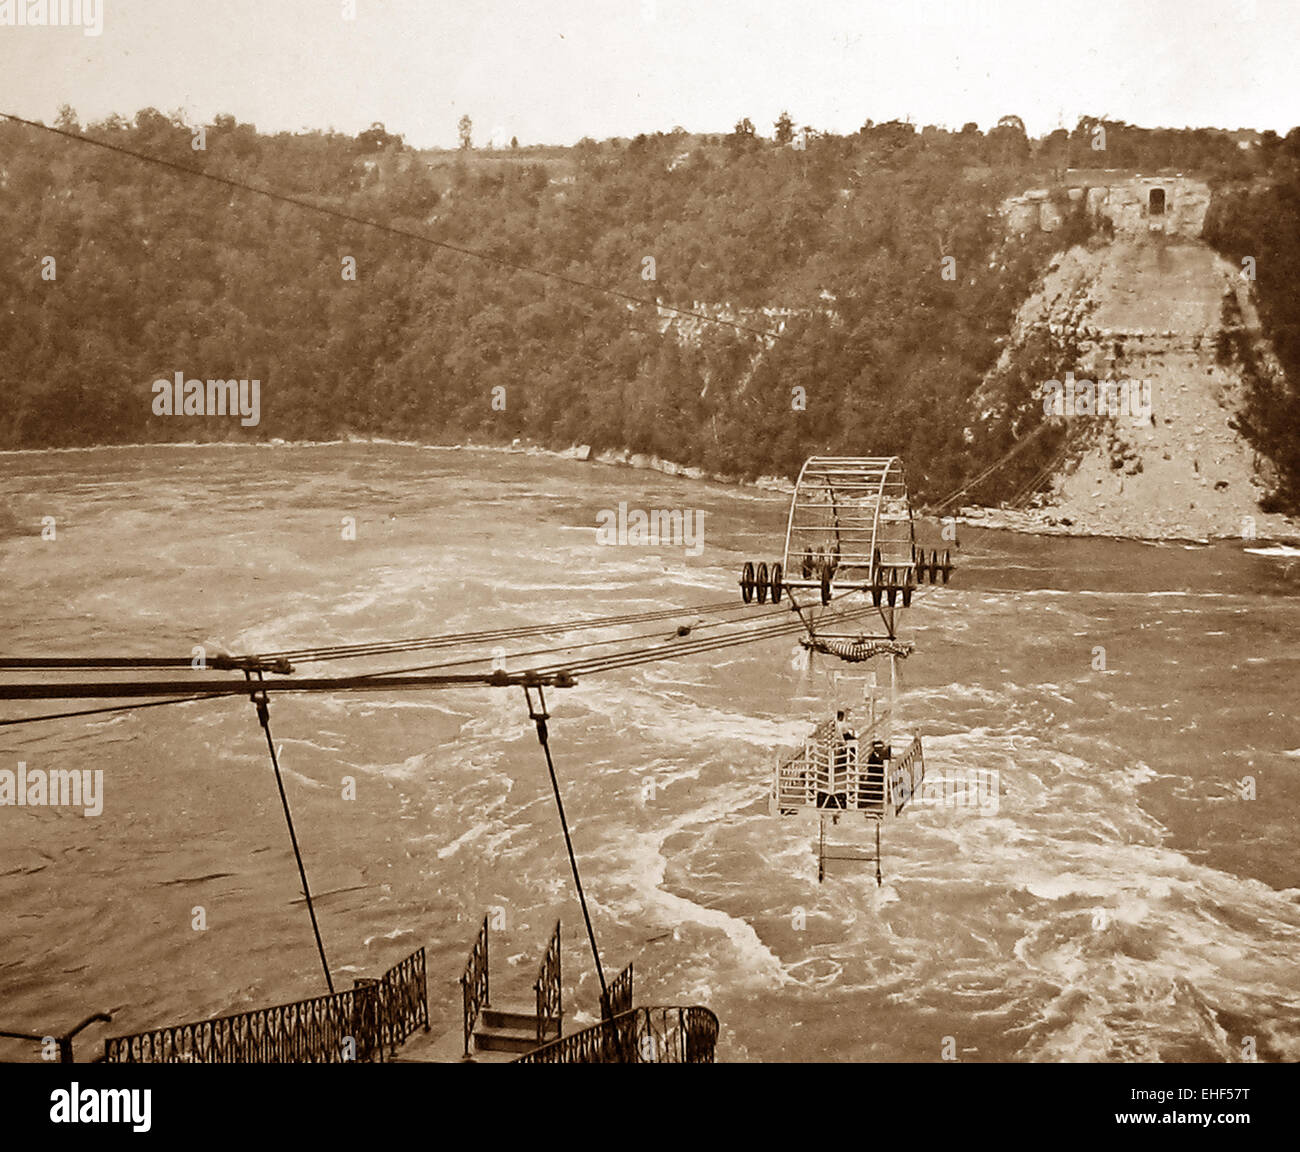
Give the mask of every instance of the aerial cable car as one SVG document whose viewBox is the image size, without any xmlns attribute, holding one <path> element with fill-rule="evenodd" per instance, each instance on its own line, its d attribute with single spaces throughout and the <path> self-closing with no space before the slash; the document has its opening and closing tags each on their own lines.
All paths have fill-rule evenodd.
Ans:
<svg viewBox="0 0 1300 1152">
<path fill-rule="evenodd" d="M 921 738 L 917 734 L 896 756 L 892 730 L 899 660 L 913 652 L 914 644 L 899 637 L 899 611 L 910 607 L 917 588 L 925 581 L 947 583 L 954 568 L 949 550 L 919 548 L 901 458 L 811 457 L 802 468 L 791 499 L 783 558 L 774 564 L 746 562 L 739 584 L 745 603 L 788 600 L 807 628 L 801 643 L 810 656 L 818 652 L 855 666 L 881 656 L 889 659 L 888 687 L 882 690 L 873 671 L 865 680 L 860 713 L 837 700 L 835 715 L 815 726 L 801 746 L 782 755 L 774 767 L 769 811 L 782 817 L 815 811 L 819 816 L 818 879 L 824 879 L 826 859 L 848 859 L 876 863 L 876 882 L 880 883 L 880 824 L 887 814 L 899 815 L 924 778 Z M 838 825 L 841 817 L 859 817 L 875 824 L 875 855 L 842 855 L 827 850 L 826 824 Z M 878 616 L 880 627 L 869 630 L 863 625 Z"/>
</svg>

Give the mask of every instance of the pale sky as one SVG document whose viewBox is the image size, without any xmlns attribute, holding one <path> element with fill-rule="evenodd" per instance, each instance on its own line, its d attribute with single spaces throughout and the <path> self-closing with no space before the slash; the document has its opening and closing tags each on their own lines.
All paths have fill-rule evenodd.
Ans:
<svg viewBox="0 0 1300 1152">
<path fill-rule="evenodd" d="M 84 123 L 115 111 L 131 117 L 141 106 L 184 111 L 191 124 L 228 112 L 267 131 L 332 128 L 354 134 L 378 120 L 418 147 L 455 145 L 457 119 L 466 112 L 475 124 L 475 142 L 560 143 L 684 127 L 696 132 L 722 132 L 747 115 L 765 136 L 783 108 L 800 124 L 844 134 L 867 120 L 907 119 L 957 128 L 970 119 L 987 129 L 1003 114 L 1018 114 L 1035 136 L 1093 113 L 1147 126 L 1251 127 L 1285 132 L 1300 122 L 1300 85 L 1296 79 L 1300 0 L 895 0 L 355 0 L 355 20 L 344 19 L 348 0 L 101 0 L 102 33 L 87 37 L 80 28 L 11 26 L 14 11 L 38 0 L 0 0 L 0 110 L 52 122 L 59 104 L 71 103 Z"/>
</svg>

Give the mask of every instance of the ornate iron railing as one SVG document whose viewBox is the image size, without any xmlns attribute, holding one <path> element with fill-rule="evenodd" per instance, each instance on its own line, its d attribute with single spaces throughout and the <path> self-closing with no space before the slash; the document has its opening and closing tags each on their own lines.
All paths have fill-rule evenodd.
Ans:
<svg viewBox="0 0 1300 1152">
<path fill-rule="evenodd" d="M 74 1063 L 72 1039 L 90 1025 L 97 1022 L 111 1022 L 112 1018 L 108 1013 L 98 1012 L 89 1016 L 69 1031 L 59 1035 L 49 1034 L 34 1034 L 11 1031 L 0 1031 L 0 1038 L 26 1041 L 35 1043 L 44 1049 L 48 1041 L 57 1045 L 60 1063 Z"/>
<path fill-rule="evenodd" d="M 485 916 L 477 938 L 469 956 L 464 974 L 460 978 L 463 997 L 464 1054 L 468 1058 L 473 1030 L 480 1012 L 489 1002 L 489 973 L 488 918 Z"/>
<path fill-rule="evenodd" d="M 539 1045 L 545 1043 L 550 1024 L 554 1020 L 557 1037 L 562 1035 L 561 952 L 560 935 L 560 923 L 558 919 L 539 969 L 538 978 L 534 986 L 536 997 L 536 1016 L 537 1040 Z"/>
<path fill-rule="evenodd" d="M 112 1063 L 294 1063 L 298 1062 L 337 1063 L 383 1060 L 385 1044 L 394 1049 L 419 1026 L 428 1027 L 425 956 L 423 947 L 391 968 L 381 979 L 358 979 L 350 991 L 105 1040 L 104 1061 Z"/>
<path fill-rule="evenodd" d="M 283 1063 L 308 1062 L 338 1063 L 383 1058 L 378 1023 L 380 1016 L 380 982 L 369 981 L 339 993 L 203 1021 L 172 1026 L 105 1040 L 104 1060 L 110 1063 Z"/>
<path fill-rule="evenodd" d="M 679 1007 L 659 1006 L 635 1008 L 582 1030 L 560 1038 L 518 1058 L 515 1063 L 713 1063 L 719 1026 L 712 1010 L 698 1006 Z"/>
<path fill-rule="evenodd" d="M 423 946 L 385 972 L 381 981 L 380 1014 L 380 1039 L 393 1052 L 418 1028 L 429 1029 L 425 949 Z"/>
<path fill-rule="evenodd" d="M 602 1000 L 602 1018 L 608 1018 L 619 1015 L 631 1009 L 634 1005 L 633 982 L 633 964 L 629 963 L 627 967 L 609 984 L 607 998 Z"/>
</svg>

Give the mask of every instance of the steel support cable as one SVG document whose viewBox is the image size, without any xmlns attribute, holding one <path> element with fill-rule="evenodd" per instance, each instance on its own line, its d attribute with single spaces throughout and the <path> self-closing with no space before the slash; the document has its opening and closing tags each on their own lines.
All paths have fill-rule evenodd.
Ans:
<svg viewBox="0 0 1300 1152">
<path fill-rule="evenodd" d="M 776 640 L 799 634 L 799 629 L 790 629 L 785 631 L 768 635 L 716 641 L 708 647 L 689 652 L 631 653 L 619 658 L 614 658 L 597 666 L 573 669 L 571 673 L 575 678 L 611 672 L 693 655 L 698 655 L 765 640 Z"/>
<path fill-rule="evenodd" d="M 506 654 L 504 659 L 516 660 L 537 656 L 624 644 L 642 640 L 651 641 L 658 640 L 669 643 L 683 638 L 687 635 L 707 629 L 736 624 L 736 621 L 715 620 L 684 626 L 686 632 L 679 631 L 673 636 L 665 636 L 661 633 L 645 633 L 634 636 L 616 637 L 581 643 L 559 645 L 541 649 Z M 475 665 L 495 661 L 497 656 L 474 656 L 429 665 L 409 666 L 372 673 L 377 676 L 385 676 Z M 779 608 L 756 615 L 750 619 L 762 619 L 786 614 L 790 609 Z"/>
<path fill-rule="evenodd" d="M 576 621 L 508 628 L 472 633 L 454 633 L 408 639 L 279 651 L 229 657 L 233 660 L 256 659 L 268 661 L 282 658 L 307 662 L 440 647 L 450 647 L 461 644 L 564 632 L 576 632 L 592 628 L 638 623 L 687 615 L 706 615 L 710 613 L 730 611 L 742 606 L 729 601 L 725 604 L 717 603 Z M 43 669 L 132 669 L 193 667 L 191 657 L 161 658 L 149 657 L 33 657 L 29 658 L 0 658 L 0 670 Z"/>
<path fill-rule="evenodd" d="M 154 658 L 150 657 L 8 657 L 0 659 L 0 670 L 53 669 L 131 669 L 172 668 L 191 667 L 194 661 L 189 657 Z"/>
<path fill-rule="evenodd" d="M 728 613 L 741 610 L 747 606 L 742 603 L 727 603 L 692 607 L 663 609 L 642 613 L 600 618 L 574 623 L 543 624 L 493 630 L 476 633 L 451 634 L 409 640 L 381 641 L 336 647 L 256 653 L 255 658 L 266 660 L 282 658 L 299 662 L 312 662 L 460 646 L 465 644 L 518 639 L 541 635 L 574 633 L 609 627 L 619 627 L 683 617 Z"/>
<path fill-rule="evenodd" d="M 718 645 L 727 646 L 766 639 L 800 631 L 803 627 L 802 622 L 787 615 L 785 619 L 743 628 L 713 636 L 700 637 L 669 646 L 669 641 L 601 656 L 595 656 L 576 661 L 570 661 L 562 665 L 566 670 L 599 666 L 611 660 L 617 660 L 629 655 L 645 654 L 651 657 L 661 654 L 666 655 L 670 653 L 686 655 L 699 651 L 707 651 Z M 857 609 L 852 614 L 846 612 L 845 617 L 862 613 L 866 609 Z M 552 665 L 543 665 L 542 668 L 551 669 Z"/>
<path fill-rule="evenodd" d="M 528 705 L 530 718 L 534 720 L 539 741 L 543 749 L 572 872 L 601 990 L 601 1004 L 605 1006 L 608 1002 L 608 990 L 582 883 L 549 743 L 547 723 L 549 715 L 546 711 L 543 690 L 538 687 L 538 705 L 534 707 L 529 689 L 525 686 L 525 694 Z"/>
<path fill-rule="evenodd" d="M 1019 489 L 1007 504 L 1010 509 L 1018 511 L 1038 486 L 1054 469 L 1064 454 L 1057 454 L 1046 466 L 1033 476 L 1029 482 Z"/>
<path fill-rule="evenodd" d="M 155 697 L 232 696 L 246 694 L 247 686 L 235 680 L 159 680 L 155 681 L 99 681 L 52 684 L 25 683 L 11 684 L 0 682 L 0 700 L 65 699 L 125 699 Z M 384 691 L 403 688 L 424 690 L 461 688 L 479 686 L 508 687 L 537 682 L 525 674 L 491 672 L 481 673 L 382 677 L 374 674 L 326 677 L 285 678 L 265 681 L 260 690 L 271 692 L 351 692 Z"/>
<path fill-rule="evenodd" d="M 671 659 L 799 634 L 805 629 L 801 621 L 793 620 L 756 629 L 748 629 L 741 633 L 706 638 L 688 645 L 632 650 L 563 665 L 563 671 L 574 677 Z M 860 608 L 839 617 L 845 620 L 855 620 L 870 615 L 875 609 Z M 529 669 L 534 672 L 548 672 L 560 669 L 547 666 Z"/>
<path fill-rule="evenodd" d="M 749 609 L 747 603 L 730 601 L 656 610 L 647 612 L 500 629 L 471 633 L 446 634 L 409 640 L 388 641 L 306 649 L 261 652 L 244 657 L 268 660 L 283 658 L 311 662 L 315 659 L 333 659 L 405 651 L 416 651 L 428 647 L 451 647 L 460 644 L 559 633 L 578 632 L 595 628 L 620 626 L 686 616 L 700 616 L 737 612 Z M 717 626 L 713 623 L 691 625 L 696 628 Z M 851 594 L 851 590 L 833 598 L 838 599 Z M 773 609 L 771 615 L 784 609 Z"/>
<path fill-rule="evenodd" d="M 803 607 L 796 605 L 796 610 L 810 640 L 816 641 L 816 626 L 825 614 L 824 610 L 820 615 L 815 615 L 815 610 L 811 604 L 808 608 L 808 615 L 805 616 Z"/>
<path fill-rule="evenodd" d="M 500 687 L 546 684 L 570 687 L 571 672 L 587 666 L 597 672 L 611 660 L 649 662 L 779 637 L 801 631 L 803 623 L 790 621 L 753 628 L 722 636 L 686 642 L 668 649 L 661 644 L 582 662 L 563 662 L 536 666 L 511 673 L 499 671 L 480 673 L 433 675 L 401 675 L 402 669 L 351 676 L 319 677 L 263 681 L 259 692 L 330 692 L 449 689 L 479 686 Z M 65 699 L 159 697 L 184 697 L 185 701 L 245 694 L 247 686 L 240 681 L 108 681 L 55 684 L 0 684 L 0 699 Z M 864 606 L 844 614 L 840 619 L 857 619 L 875 610 Z M 164 702 L 148 701 L 148 707 Z"/>
<path fill-rule="evenodd" d="M 1036 439 L 1049 425 L 1044 421 L 1019 441 L 1006 453 L 974 478 L 956 490 L 934 507 L 932 514 L 939 514 L 959 497 L 967 493 Z"/>
<path fill-rule="evenodd" d="M 805 616 L 803 607 L 798 603 L 792 590 L 788 595 L 793 609 L 797 614 L 801 622 L 807 631 L 811 640 L 816 640 L 815 624 L 820 617 L 812 617 L 813 606 L 809 605 L 809 615 Z M 833 601 L 839 597 L 833 597 Z M 823 605 L 823 609 L 827 606 Z"/>
<path fill-rule="evenodd" d="M 561 687 L 573 686 L 563 663 L 553 669 L 527 669 L 512 673 L 501 670 L 478 673 L 430 675 L 369 674 L 357 676 L 319 677 L 265 681 L 260 690 L 268 692 L 380 692 L 409 689 L 427 690 L 475 687 L 507 687 L 542 684 Z M 247 688 L 241 681 L 99 681 L 56 684 L 0 684 L 0 700 L 69 699 L 131 699 L 141 697 L 223 697 L 246 694 Z"/>
<path fill-rule="evenodd" d="M 283 659 L 311 662 L 415 651 L 495 640 L 505 640 L 535 635 L 560 634 L 690 616 L 696 617 L 740 611 L 749 607 L 742 603 L 727 601 L 613 616 L 470 633 L 452 633 L 406 640 L 382 641 L 337 647 L 275 651 L 227 657 L 230 661 L 253 660 L 268 662 Z M 193 667 L 193 658 L 105 657 L 34 657 L 30 658 L 0 658 L 0 670 L 159 669 Z M 688 626 L 693 630 L 729 622 L 708 620 Z M 556 651 L 585 645 L 557 646 Z M 480 661 L 459 661 L 453 663 L 472 663 Z M 433 668 L 453 665 L 429 665 Z"/>
<path fill-rule="evenodd" d="M 310 919 L 329 994 L 334 995 L 334 988 L 315 912 L 310 889 L 289 805 L 283 783 L 282 775 L 269 726 L 269 703 L 265 689 L 252 691 L 249 698 L 255 705 L 259 722 L 263 728 L 284 813 Z M 251 678 L 246 671 L 245 676 L 251 686 Z M 263 680 L 260 671 L 258 677 L 259 684 Z"/>
<path fill-rule="evenodd" d="M 263 687 L 279 691 L 340 691 L 429 689 L 483 686 L 513 686 L 527 683 L 530 677 L 552 677 L 552 682 L 565 674 L 590 674 L 691 655 L 696 653 L 797 634 L 807 626 L 801 615 L 800 624 L 792 622 L 771 631 L 747 630 L 744 634 L 712 638 L 690 647 L 636 649 L 612 655 L 599 664 L 538 666 L 512 675 L 504 685 L 494 682 L 495 674 L 445 678 L 409 677 L 409 684 L 394 672 L 333 680 L 315 680 L 305 687 L 290 680 L 266 683 Z M 0 726 L 13 726 L 46 721 L 121 712 L 242 695 L 247 687 L 233 681 L 219 690 L 106 707 L 0 720 Z M 0 699 L 40 699 L 132 696 L 162 690 L 166 685 L 100 685 L 73 685 L 62 696 L 54 690 L 28 694 L 6 693 L 0 685 Z M 837 618 L 857 621 L 875 610 L 862 607 Z M 918 591 L 916 600 L 925 595 Z"/>
<path fill-rule="evenodd" d="M 727 601 L 611 616 L 474 632 L 441 634 L 415 638 L 263 652 L 229 657 L 233 660 L 272 661 L 282 659 L 307 663 L 458 646 L 464 644 L 521 638 L 538 635 L 579 632 L 596 628 L 621 626 L 685 616 L 701 616 L 738 610 L 745 605 Z M 0 658 L 0 669 L 47 668 L 164 668 L 192 666 L 190 658 L 32 658 Z"/>
<path fill-rule="evenodd" d="M 572 287 L 640 305 L 647 306 L 758 336 L 766 340 L 784 339 L 780 334 L 666 304 L 617 289 L 585 281 L 560 273 L 520 264 L 408 230 L 312 203 L 295 196 L 254 185 L 80 134 L 49 126 L 1 111 L 0 116 L 50 134 L 96 147 L 186 175 L 195 177 L 330 217 L 482 261 L 504 269 L 554 280 Z"/>
<path fill-rule="evenodd" d="M 77 710 L 59 713 L 49 713 L 33 716 L 0 720 L 0 726 L 13 726 L 44 721 L 106 714 L 200 701 L 225 698 L 217 694 L 201 694 L 185 697 L 171 697 L 164 699 L 92 709 Z"/>
<path fill-rule="evenodd" d="M 623 653 L 612 653 L 605 657 L 589 657 L 586 662 L 561 661 L 529 667 L 520 671 L 517 675 L 558 675 L 626 656 L 645 654 L 652 658 L 667 658 L 671 655 L 689 655 L 694 652 L 710 650 L 720 639 L 725 647 L 799 632 L 804 625 L 788 619 L 713 637 L 704 637 L 675 643 L 676 637 L 661 638 L 651 646 L 633 648 Z M 519 659 L 531 656 L 618 644 L 630 644 L 643 640 L 656 640 L 654 636 L 642 635 L 514 654 L 509 658 Z M 491 657 L 474 657 L 459 661 L 435 665 L 396 668 L 370 674 L 374 679 L 468 664 L 486 663 Z M 865 607 L 844 615 L 844 619 L 855 619 L 874 610 Z M 786 614 L 789 610 L 782 608 L 762 615 L 766 617 Z M 722 621 L 697 627 L 717 627 Z"/>
<path fill-rule="evenodd" d="M 584 676 L 645 663 L 650 663 L 756 642 L 798 634 L 805 629 L 803 619 L 748 630 L 743 634 L 705 638 L 689 646 L 683 645 L 671 649 L 659 648 L 636 650 L 564 665 L 563 670 L 573 676 Z M 877 609 L 873 606 L 864 605 L 840 614 L 836 620 L 852 622 L 871 617 Z M 529 670 L 536 672 L 550 672 L 558 669 L 543 666 Z"/>
<path fill-rule="evenodd" d="M 1059 448 L 1044 467 L 1025 485 L 1019 491 L 1010 503 L 1012 508 L 1018 508 L 1032 493 L 1064 460 L 1072 445 L 1072 439 L 1067 435 L 1063 440 Z"/>
</svg>

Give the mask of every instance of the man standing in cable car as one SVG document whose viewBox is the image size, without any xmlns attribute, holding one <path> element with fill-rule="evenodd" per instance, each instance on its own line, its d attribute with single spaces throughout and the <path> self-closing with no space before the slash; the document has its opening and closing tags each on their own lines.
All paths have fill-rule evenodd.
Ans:
<svg viewBox="0 0 1300 1152">
<path fill-rule="evenodd" d="M 888 752 L 883 740 L 877 738 L 872 741 L 872 745 L 866 761 L 864 778 L 865 786 L 860 794 L 860 806 L 864 808 L 883 806 L 884 800 L 884 781 L 885 765 L 888 758 Z"/>
<path fill-rule="evenodd" d="M 830 778 L 827 791 L 818 793 L 818 808 L 847 808 L 848 773 L 850 765 L 856 762 L 856 738 L 848 723 L 845 710 L 839 710 L 836 715 L 836 739 L 832 749 Z"/>
</svg>

